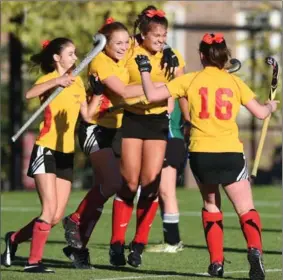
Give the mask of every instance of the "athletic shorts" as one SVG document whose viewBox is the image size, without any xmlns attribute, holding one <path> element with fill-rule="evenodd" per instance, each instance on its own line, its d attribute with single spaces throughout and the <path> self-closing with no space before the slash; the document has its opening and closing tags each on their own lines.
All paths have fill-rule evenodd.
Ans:
<svg viewBox="0 0 283 280">
<path fill-rule="evenodd" d="M 79 143 L 82 150 L 86 155 L 88 155 L 102 149 L 108 148 L 112 148 L 113 151 L 116 157 L 120 157 L 121 153 L 121 130 L 114 128 L 114 129 L 101 126 L 93 124 L 91 124 L 81 121 L 79 126 L 78 135 Z"/>
<path fill-rule="evenodd" d="M 172 167 L 178 170 L 178 171 L 184 167 L 184 163 L 186 156 L 186 152 L 184 140 L 179 138 L 169 138 L 167 141 L 166 152 L 163 167 L 171 166 Z"/>
<path fill-rule="evenodd" d="M 246 161 L 243 153 L 230 152 L 224 153 L 220 153 L 190 152 L 189 154 L 190 166 L 193 174 L 196 180 L 197 181 L 204 184 L 220 184 L 225 185 L 229 184 L 249 178 L 248 170 Z"/>
<path fill-rule="evenodd" d="M 135 114 L 124 110 L 124 113 L 122 123 L 122 138 L 132 138 L 145 140 L 149 139 L 156 140 L 167 140 L 169 120 L 166 112 L 159 114 L 141 115 Z"/>
<path fill-rule="evenodd" d="M 73 169 L 74 153 L 65 153 L 57 151 L 38 145 L 34 145 L 30 160 L 30 162 L 27 174 L 30 177 L 34 177 L 34 175 L 41 174 L 51 173 L 55 174 L 59 178 L 72 182 L 73 178 Z"/>
</svg>

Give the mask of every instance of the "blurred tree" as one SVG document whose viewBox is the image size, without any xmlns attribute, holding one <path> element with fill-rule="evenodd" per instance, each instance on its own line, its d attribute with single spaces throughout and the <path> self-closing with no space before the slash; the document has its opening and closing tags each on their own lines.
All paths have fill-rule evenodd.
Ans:
<svg viewBox="0 0 283 280">
<path fill-rule="evenodd" d="M 10 32 L 14 34 L 22 43 L 24 50 L 23 64 L 22 67 L 24 77 L 23 93 L 28 89 L 39 75 L 39 70 L 34 72 L 29 63 L 29 59 L 31 55 L 40 51 L 42 41 L 59 37 L 68 37 L 72 39 L 77 47 L 77 51 L 78 57 L 82 59 L 87 52 L 92 48 L 92 37 L 99 29 L 103 24 L 105 19 L 110 16 L 124 23 L 129 29 L 129 33 L 133 32 L 133 24 L 137 16 L 143 9 L 149 5 L 154 5 L 159 8 L 161 8 L 163 1 L 128 1 L 102 2 L 98 1 L 82 2 L 29 1 L 23 2 L 10 1 L 1 3 L 2 13 L 2 34 Z M 1 106 L 2 116 L 2 131 L 6 132 L 9 126 L 8 101 L 8 90 L 5 80 L 2 79 L 1 87 L 2 91 L 2 102 Z M 24 102 L 24 106 L 23 119 L 26 120 L 39 105 L 38 99 L 34 99 L 28 102 Z M 10 154 L 10 150 L 8 138 L 8 133 L 2 134 L 1 149 L 9 159 Z M 25 19 L 21 25 L 11 22 L 10 19 L 23 14 Z M 7 50 L 5 45 L 1 44 L 1 59 L 5 58 Z M 1 179 L 7 179 L 8 163 L 1 174 Z M 83 156 L 79 154 L 77 164 L 83 166 Z M 38 119 L 29 129 L 38 129 Z M 3 69 L 1 64 L 1 74 Z"/>
</svg>

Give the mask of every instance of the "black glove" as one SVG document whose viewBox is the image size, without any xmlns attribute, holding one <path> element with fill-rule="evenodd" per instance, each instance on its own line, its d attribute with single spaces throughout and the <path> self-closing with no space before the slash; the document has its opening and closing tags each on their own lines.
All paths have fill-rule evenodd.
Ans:
<svg viewBox="0 0 283 280">
<path fill-rule="evenodd" d="M 136 62 L 138 66 L 139 71 L 142 72 L 148 72 L 150 73 L 152 69 L 152 67 L 148 58 L 146 55 L 137 55 L 135 59 Z"/>
<path fill-rule="evenodd" d="M 91 92 L 95 95 L 100 95 L 104 92 L 105 88 L 104 84 L 102 84 L 98 77 L 96 77 L 92 75 L 90 75 L 89 78 L 89 83 Z"/>
<path fill-rule="evenodd" d="M 174 52 L 172 50 L 170 46 L 166 45 L 165 46 L 163 50 L 163 56 L 161 60 L 161 69 L 164 69 L 165 66 L 165 76 L 169 81 L 174 78 L 174 76 L 175 68 L 179 66 L 179 62 L 178 58 Z"/>
</svg>

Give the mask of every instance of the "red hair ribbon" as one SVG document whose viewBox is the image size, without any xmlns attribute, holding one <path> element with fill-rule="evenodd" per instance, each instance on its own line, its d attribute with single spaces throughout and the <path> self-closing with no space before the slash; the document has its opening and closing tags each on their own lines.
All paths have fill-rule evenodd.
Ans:
<svg viewBox="0 0 283 280">
<path fill-rule="evenodd" d="M 114 22 L 115 22 L 114 18 L 110 17 L 106 19 L 105 24 L 105 25 L 110 24 Z"/>
<path fill-rule="evenodd" d="M 42 47 L 43 49 L 47 47 L 49 45 L 50 41 L 48 40 L 44 40 L 42 43 Z"/>
<path fill-rule="evenodd" d="M 222 43 L 224 40 L 223 34 L 221 33 L 212 34 L 212 35 L 207 33 L 203 36 L 202 41 L 208 44 L 211 44 L 215 42 L 216 43 Z"/>
<path fill-rule="evenodd" d="M 146 16 L 150 18 L 154 17 L 155 16 L 161 17 L 165 17 L 165 12 L 161 10 L 149 10 L 146 12 Z"/>
</svg>

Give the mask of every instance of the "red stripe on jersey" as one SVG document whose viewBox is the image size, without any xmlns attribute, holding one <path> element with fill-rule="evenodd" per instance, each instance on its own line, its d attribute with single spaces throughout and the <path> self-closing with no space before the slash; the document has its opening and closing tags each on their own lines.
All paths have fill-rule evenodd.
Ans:
<svg viewBox="0 0 283 280">
<path fill-rule="evenodd" d="M 44 125 L 40 132 L 38 139 L 39 139 L 49 132 L 50 128 L 51 128 L 51 124 L 52 114 L 50 106 L 48 105 L 44 111 Z"/>
<path fill-rule="evenodd" d="M 109 108 L 111 103 L 110 104 L 110 99 L 104 95 L 102 95 L 102 98 L 101 103 L 99 109 L 99 117 L 103 117 L 103 116 L 108 108 Z"/>
</svg>

